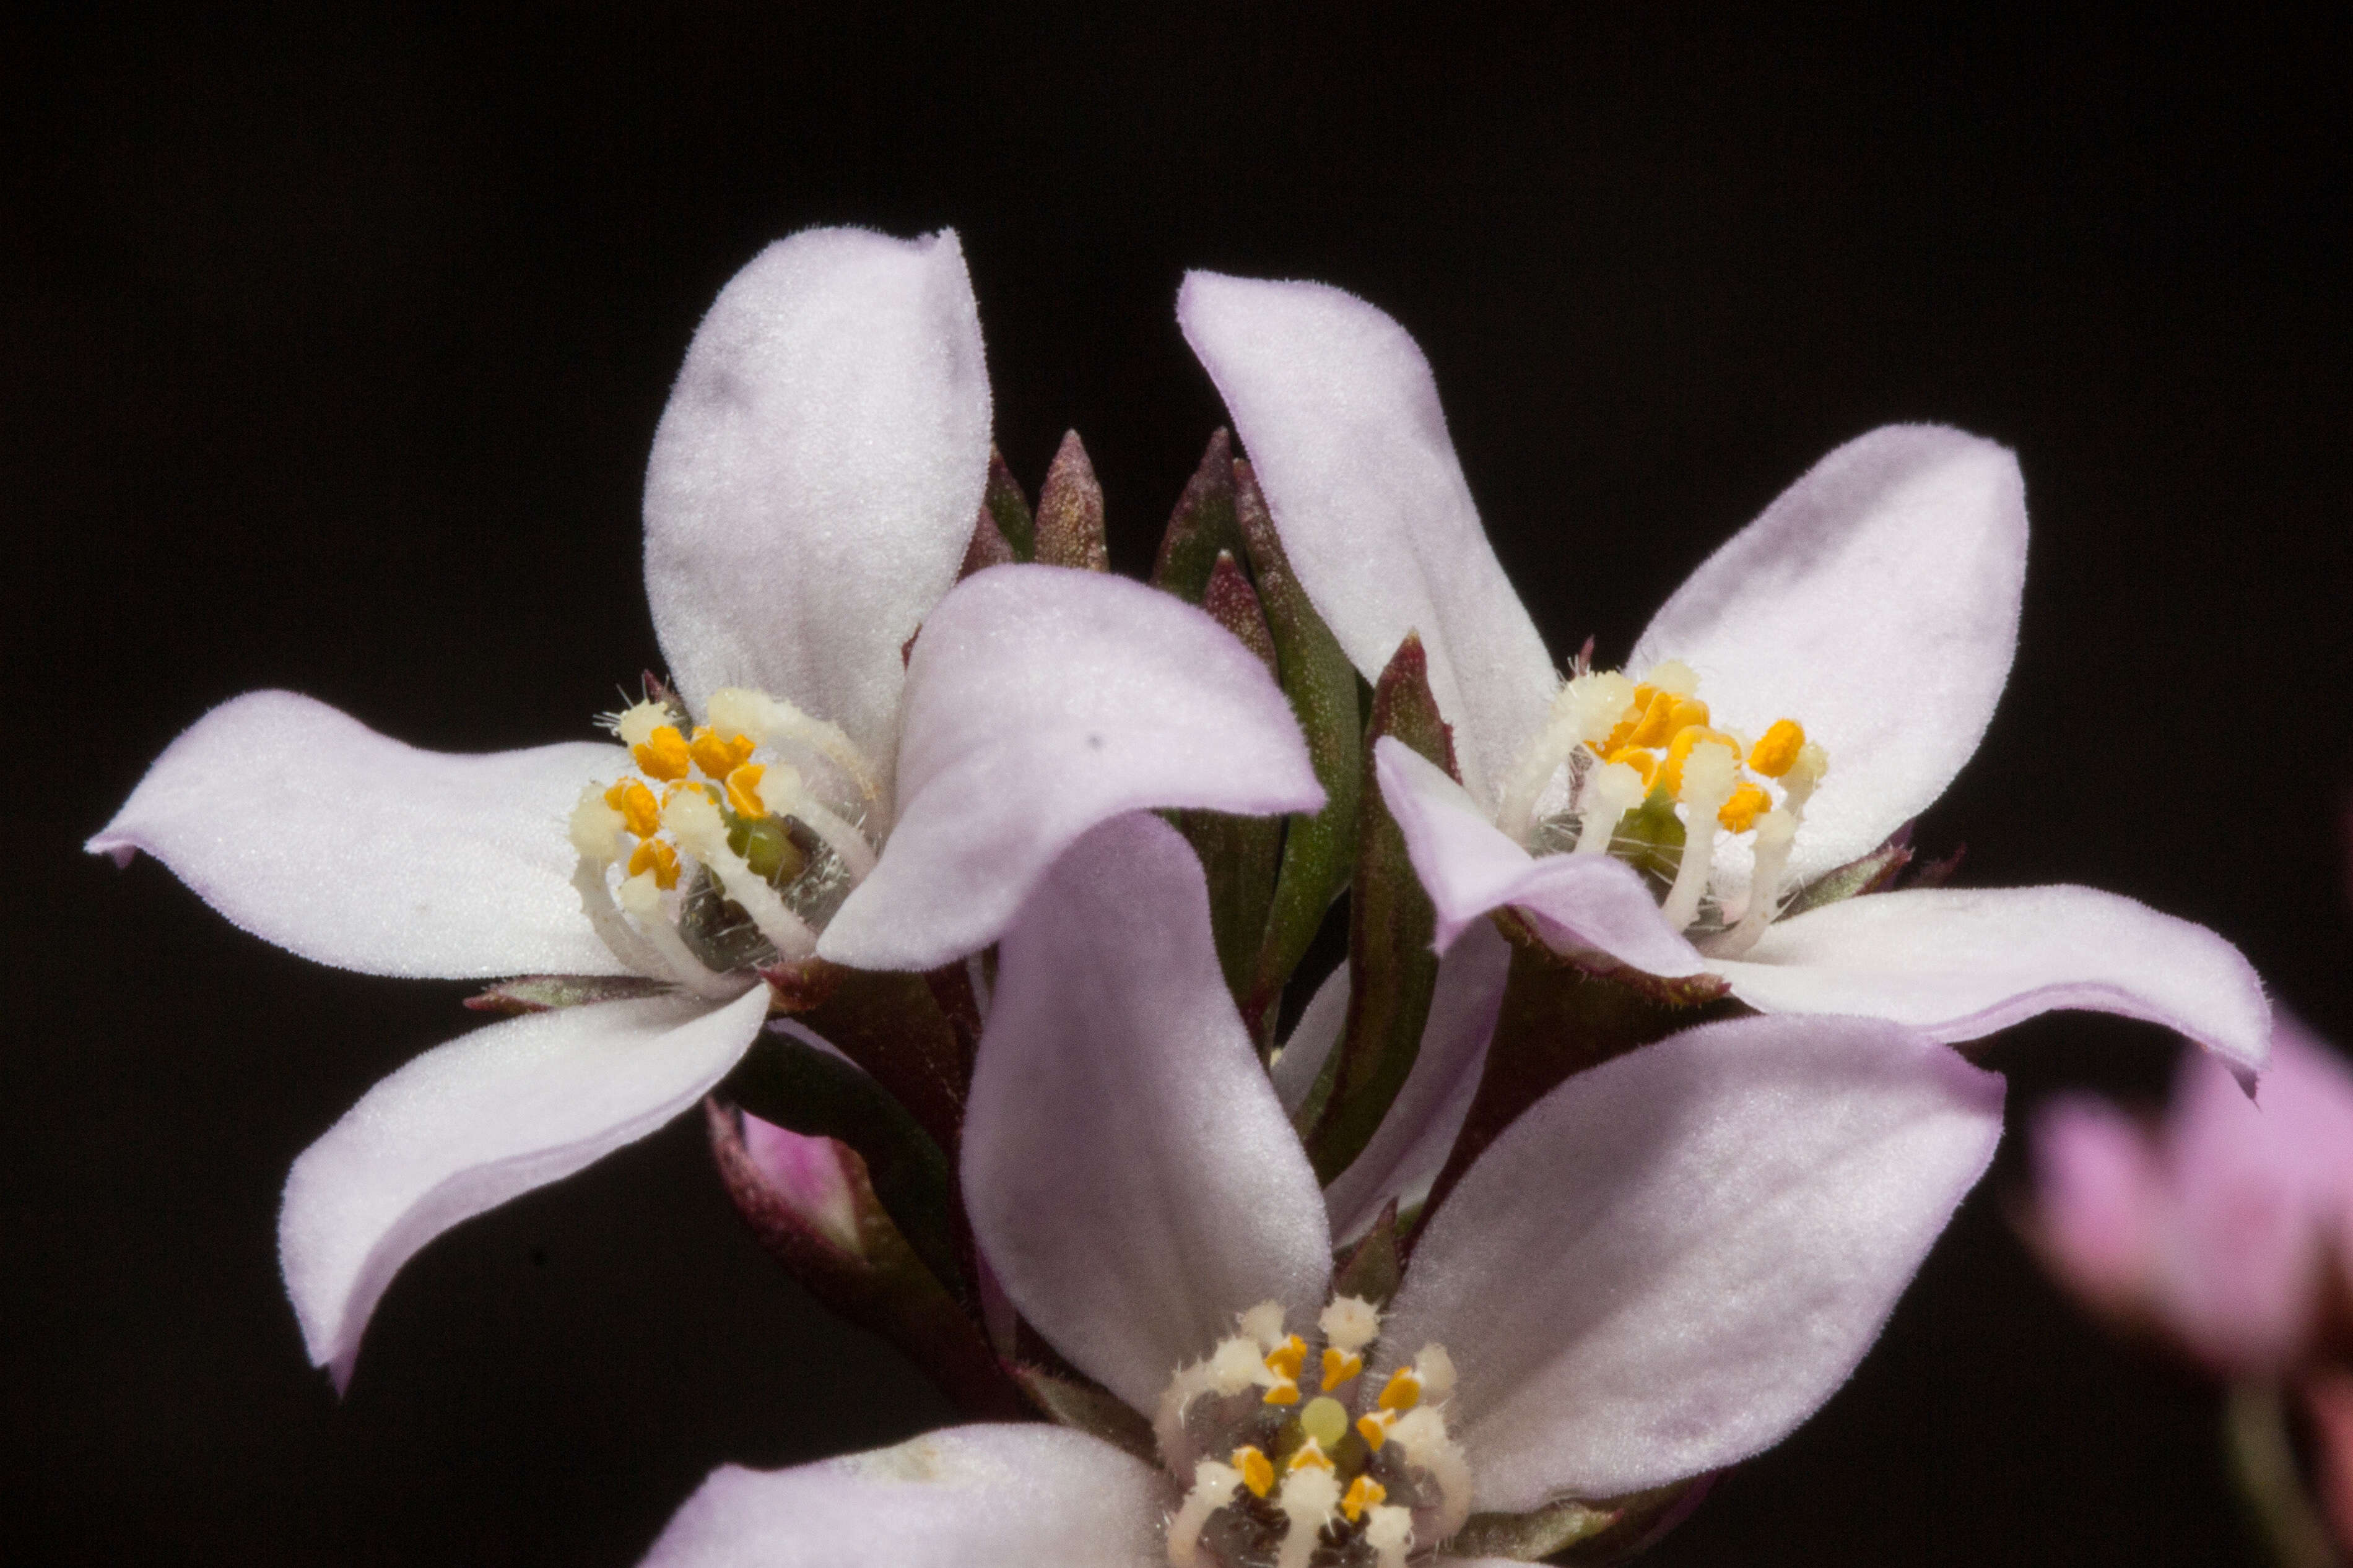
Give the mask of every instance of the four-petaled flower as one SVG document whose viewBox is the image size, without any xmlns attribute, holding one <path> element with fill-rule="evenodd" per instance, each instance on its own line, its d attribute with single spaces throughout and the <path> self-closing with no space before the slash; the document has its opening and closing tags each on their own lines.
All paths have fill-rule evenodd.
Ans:
<svg viewBox="0 0 2353 1568">
<path fill-rule="evenodd" d="M 281 1262 L 311 1358 L 347 1381 L 367 1317 L 399 1266 L 443 1229 L 640 1138 L 704 1095 L 748 1049 L 770 1009 L 758 964 L 810 956 L 863 968 L 929 969 L 987 946 L 1060 849 L 1107 816 L 1155 805 L 1260 814 L 1316 808 L 1322 799 L 1290 708 L 1261 666 L 1206 615 L 1134 583 L 1064 568 L 1005 564 L 957 584 L 988 473 L 990 403 L 976 309 L 955 235 L 905 243 L 859 230 L 812 230 L 772 246 L 727 285 L 699 329 L 657 435 L 647 482 L 645 575 L 656 628 L 678 687 L 614 718 L 619 745 L 579 742 L 476 757 L 407 748 L 306 697 L 262 691 L 225 703 L 175 740 L 90 848 L 125 861 L 145 849 L 237 925 L 311 959 L 371 973 L 445 977 L 641 977 L 658 987 L 495 1024 L 423 1055 L 382 1081 L 294 1163 L 280 1219 Z"/>
<path fill-rule="evenodd" d="M 2269 1016 L 2258 980 L 2235 948 L 2204 929 L 2093 889 L 1914 889 L 1790 908 L 1802 889 L 1873 853 L 1939 795 L 1983 736 L 2014 655 L 2027 536 L 2021 482 L 2010 452 L 1941 426 L 1886 426 L 1837 448 L 1697 569 L 1654 616 L 1628 662 L 1641 679 L 1577 668 L 1564 685 L 1487 542 L 1447 433 L 1431 374 L 1411 337 L 1384 312 L 1336 289 L 1193 273 L 1179 296 L 1182 328 L 1224 396 L 1299 579 L 1361 673 L 1377 677 L 1408 633 L 1419 633 L 1440 711 L 1453 728 L 1461 783 L 1389 738 L 1377 746 L 1380 788 L 1436 908 L 1441 950 L 1493 910 L 1513 908 L 1552 946 L 1667 978 L 1713 973 L 1757 1012 L 1884 1017 L 1957 1043 L 2054 1007 L 2093 1008 L 2155 1021 L 2200 1042 L 2250 1077 L 2265 1057 Z"/>
<path fill-rule="evenodd" d="M 1098 826 L 1050 871 L 1002 938 L 995 1003 L 981 1042 L 963 1148 L 963 1189 L 978 1247 L 1020 1313 L 1066 1358 L 1152 1424 L 1157 1464 L 1090 1435 L 1035 1426 L 964 1426 L 883 1451 L 772 1473 L 723 1468 L 684 1508 L 650 1554 L 658 1568 L 945 1568 L 1302 1567 L 1310 1556 L 1368 1568 L 1455 1562 L 1443 1549 L 1471 1514 L 1620 1495 L 1704 1473 L 1774 1444 L 1843 1382 L 1956 1205 L 1986 1168 L 2000 1130 L 2001 1082 L 1914 1032 L 1881 1020 L 1760 1017 L 1696 1027 L 1566 1081 L 1491 1145 L 1422 1231 L 1393 1300 L 1336 1294 L 1324 1196 L 1220 977 L 1201 870 L 1174 830 L 1140 815 Z"/>
</svg>

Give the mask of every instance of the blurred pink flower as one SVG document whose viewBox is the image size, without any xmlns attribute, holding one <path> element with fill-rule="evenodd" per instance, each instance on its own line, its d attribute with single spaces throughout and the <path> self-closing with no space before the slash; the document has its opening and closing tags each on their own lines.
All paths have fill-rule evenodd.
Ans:
<svg viewBox="0 0 2353 1568">
<path fill-rule="evenodd" d="M 2034 1127 L 2037 1239 L 2060 1279 L 2099 1311 L 2171 1338 L 2222 1376 L 2274 1383 L 2317 1353 L 2335 1304 L 2353 1294 L 2353 1070 L 2329 1047 L 2282 1016 L 2275 1024 L 2270 1068 L 2252 1100 L 2220 1063 L 2200 1052 L 2186 1056 L 2165 1125 L 2153 1132 L 2111 1104 L 2090 1097 L 2065 1096 L 2042 1110 Z"/>
</svg>

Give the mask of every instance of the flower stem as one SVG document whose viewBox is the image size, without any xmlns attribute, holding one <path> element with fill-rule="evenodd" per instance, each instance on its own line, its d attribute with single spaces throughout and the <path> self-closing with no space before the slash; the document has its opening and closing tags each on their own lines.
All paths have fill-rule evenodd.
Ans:
<svg viewBox="0 0 2353 1568">
<path fill-rule="evenodd" d="M 2283 1400 L 2275 1384 L 2242 1383 L 2232 1387 L 2224 1410 L 2224 1447 L 2240 1496 L 2273 1559 L 2282 1568 L 2342 1568 L 2298 1470 Z"/>
</svg>

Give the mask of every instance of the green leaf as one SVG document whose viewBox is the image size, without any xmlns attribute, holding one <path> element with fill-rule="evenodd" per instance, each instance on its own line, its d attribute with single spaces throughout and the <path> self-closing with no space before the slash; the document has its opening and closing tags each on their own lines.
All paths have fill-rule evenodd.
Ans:
<svg viewBox="0 0 2353 1568">
<path fill-rule="evenodd" d="M 1202 604 L 1220 552 L 1243 559 L 1248 551 L 1236 520 L 1236 476 L 1229 433 L 1222 426 L 1212 435 L 1200 464 L 1187 484 L 1165 530 L 1150 580 L 1154 585 L 1192 604 Z"/>
<path fill-rule="evenodd" d="M 1283 817 L 1249 816 L 1198 810 L 1169 811 L 1167 817 L 1187 838 L 1202 865 L 1208 885 L 1215 944 L 1227 986 L 1241 1006 L 1266 932 L 1284 830 Z M 1217 556 L 1202 600 L 1203 608 L 1273 671 L 1275 649 L 1255 593 L 1231 554 L 1221 551 Z M 1247 1021 L 1264 1051 L 1263 1019 L 1245 1011 Z"/>
<path fill-rule="evenodd" d="M 1402 1086 L 1418 1055 L 1436 977 L 1439 959 L 1432 950 L 1435 912 L 1410 864 L 1402 833 L 1382 803 L 1373 773 L 1374 742 L 1391 734 L 1453 775 L 1457 773 L 1449 727 L 1442 721 L 1428 683 L 1426 654 L 1417 634 L 1409 633 L 1377 683 L 1359 765 L 1362 801 L 1350 914 L 1349 1006 L 1342 1036 L 1300 1115 L 1318 1180 L 1329 1184 L 1363 1151 Z"/>
<path fill-rule="evenodd" d="M 1248 462 L 1232 464 L 1236 521 L 1246 542 L 1257 595 L 1274 646 L 1279 679 L 1302 726 L 1313 765 L 1328 799 L 1322 812 L 1287 818 L 1274 893 L 1242 1008 L 1256 1032 L 1271 1015 L 1332 903 L 1348 886 L 1357 844 L 1364 755 L 1359 693 L 1363 684 L 1291 569 L 1265 502 Z"/>
<path fill-rule="evenodd" d="M 987 477 L 982 504 L 1018 561 L 1026 562 L 1035 559 L 1036 552 L 1034 520 L 1025 496 L 999 452 L 992 445 Z"/>
<path fill-rule="evenodd" d="M 1067 432 L 1041 488 L 1035 521 L 1035 559 L 1038 563 L 1099 572 L 1109 571 L 1103 493 L 1076 431 Z"/>
<path fill-rule="evenodd" d="M 1910 845 L 1911 826 L 1908 823 L 1875 849 L 1853 861 L 1825 873 L 1804 887 L 1777 918 L 1784 919 L 1851 898 L 1885 890 L 1915 857 Z"/>
<path fill-rule="evenodd" d="M 835 1139 L 860 1156 L 881 1208 L 930 1273 L 960 1298 L 968 1294 L 956 1257 L 950 1166 L 940 1147 L 880 1084 L 849 1062 L 798 1039 L 771 1031 L 763 1033 L 717 1092 L 727 1100 L 795 1133 Z"/>
<path fill-rule="evenodd" d="M 982 1419 L 1016 1420 L 1029 1415 L 1027 1403 L 964 1310 L 905 1236 L 875 1190 L 869 1162 L 841 1140 L 835 1143 L 855 1223 L 855 1241 L 847 1247 L 832 1226 L 817 1224 L 761 1173 L 745 1148 L 737 1108 L 715 1097 L 704 1102 L 713 1155 L 729 1196 L 761 1245 L 828 1309 L 890 1341 L 927 1373 L 966 1415 Z"/>
</svg>

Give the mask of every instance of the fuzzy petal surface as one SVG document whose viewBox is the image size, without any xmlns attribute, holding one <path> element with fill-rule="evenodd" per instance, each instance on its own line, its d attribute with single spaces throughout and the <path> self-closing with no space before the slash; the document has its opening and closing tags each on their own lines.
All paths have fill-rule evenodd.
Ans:
<svg viewBox="0 0 2353 1568">
<path fill-rule="evenodd" d="M 952 230 L 908 242 L 854 228 L 809 229 L 770 246 L 727 283 L 698 328 L 654 438 L 645 490 L 645 571 L 654 624 L 675 682 L 698 715 L 712 689 L 733 685 L 763 689 L 839 724 L 887 770 L 902 684 L 901 647 L 955 580 L 986 482 L 992 413 L 977 315 L 960 247 Z"/>
<path fill-rule="evenodd" d="M 1286 1114 L 1295 1114 L 1306 1100 L 1345 1026 L 1350 990 L 1347 966 L 1344 960 L 1318 986 L 1268 1072 Z"/>
<path fill-rule="evenodd" d="M 296 1160 L 288 1178 L 280 1221 L 280 1266 L 312 1360 L 346 1385 L 368 1317 L 398 1268 L 433 1238 L 467 1218 L 567 1175 L 659 1128 L 691 1105 L 733 1068 L 760 1029 L 769 1002 L 765 985 L 718 1007 L 689 998 L 660 997 L 597 1004 L 522 1016 L 490 1026 L 420 1055 L 384 1079 Z"/>
<path fill-rule="evenodd" d="M 1600 1498 L 1662 1484 L 1734 1462 L 1776 1443 L 1846 1381 L 1960 1199 L 1986 1170 L 2000 1131 L 2002 1081 L 1910 1032 L 1874 1020 L 1746 1018 L 1697 1027 L 1570 1079 L 1513 1124 L 1465 1175 L 1425 1230 L 1382 1338 L 1385 1358 L 1410 1355 L 1424 1342 L 1444 1343 L 1461 1374 L 1451 1419 L 1469 1457 L 1480 1509 L 1525 1510 L 1560 1493 Z"/>
<path fill-rule="evenodd" d="M 968 1100 L 961 1174 L 975 1236 L 1010 1299 L 1060 1353 L 1147 1415 L 1178 1363 L 1208 1354 L 1241 1310 L 1270 1298 L 1306 1313 L 1320 1309 L 1329 1272 L 1330 1237 L 1321 1191 L 1222 981 L 1212 942 L 1205 879 L 1186 840 L 1158 818 L 1137 813 L 1104 824 L 1074 846 L 1041 881 L 1001 941 L 997 989 Z"/>
<path fill-rule="evenodd" d="M 1201 610 L 1143 584 L 1106 574 L 1050 566 L 1005 564 L 967 578 L 933 613 L 911 657 L 897 783 L 899 816 L 875 870 L 846 900 L 819 942 L 820 955 L 852 967 L 926 970 L 983 947 L 998 934 L 1051 861 L 1097 823 L 1141 808 L 1191 806 L 1250 816 L 1319 809 L 1324 798 L 1290 705 L 1259 659 Z"/>
<path fill-rule="evenodd" d="M 2123 897 L 2085 888 L 2053 887 L 1996 889 L 1913 889 L 1847 900 L 1773 924 L 1744 960 L 1714 962 L 1739 999 L 1762 1012 L 1852 1015 L 1892 1019 L 1948 1042 L 1978 1038 L 2048 1010 L 2074 1008 L 2108 1012 L 2164 1025 L 2213 1050 L 2244 1074 L 2262 1068 L 2269 1051 L 2270 1013 L 2258 977 L 2236 948 L 2211 931 Z"/>
<path fill-rule="evenodd" d="M 1511 945 L 1492 924 L 1481 922 L 1469 929 L 1441 960 L 1429 1016 L 1413 1067 L 1378 1128 L 1357 1158 L 1325 1190 L 1335 1241 L 1349 1241 L 1372 1225 L 1389 1198 L 1406 1207 L 1421 1202 L 1445 1164 L 1477 1091 L 1509 973 Z"/>
<path fill-rule="evenodd" d="M 124 864 L 142 849 L 157 858 L 231 923 L 310 960 L 364 973 L 408 977 L 480 978 L 534 973 L 607 974 L 627 972 L 590 927 L 570 882 L 576 858 L 566 826 L 582 788 L 626 771 L 628 755 L 617 746 L 578 742 L 481 755 L 426 752 L 383 736 L 330 706 L 287 690 L 247 693 L 211 710 L 167 747 L 110 824 L 85 845 Z"/>
<path fill-rule="evenodd" d="M 1408 631 L 1419 631 L 1428 652 L 1430 682 L 1442 716 L 1452 724 L 1465 782 L 1483 804 L 1506 774 L 1519 747 L 1543 721 L 1558 680 L 1539 636 L 1489 545 L 1451 444 L 1430 369 L 1410 335 L 1384 311 L 1325 284 L 1249 279 L 1195 270 L 1180 289 L 1177 315 L 1186 337 L 1225 399 L 1298 577 L 1358 671 L 1375 680 Z"/>
<path fill-rule="evenodd" d="M 730 1465 L 713 1472 L 670 1521 L 643 1563 L 649 1568 L 1166 1568 L 1156 1525 L 1176 1500 L 1163 1474 L 1091 1436 L 1043 1425 L 976 1425 L 943 1429 L 891 1447 L 767 1473 Z"/>
<path fill-rule="evenodd" d="M 1551 946 L 1563 951 L 1590 948 L 1655 976 L 1682 977 L 1702 973 L 1707 966 L 1694 948 L 1666 924 L 1648 887 L 1633 868 L 1605 854 L 1531 856 L 1493 824 L 1445 773 L 1392 736 L 1375 742 L 1376 766 L 1385 803 L 1403 833 L 1414 868 L 1437 912 L 1435 944 L 1443 952 L 1475 921 L 1507 904 L 1529 915 Z"/>
<path fill-rule="evenodd" d="M 1832 451 L 1693 573 L 1651 620 L 1627 664 L 1637 674 L 1661 660 L 1682 659 L 1695 668 L 1716 724 L 1758 736 L 1778 718 L 1794 718 L 1827 750 L 1831 770 L 1810 803 L 1789 864 L 1794 876 L 1808 879 L 1864 855 L 1937 798 L 1978 746 L 2006 680 L 2015 651 L 2028 533 L 2022 483 L 2013 454 L 1993 443 L 1943 426 L 1898 426 L 1876 429 Z M 1726 840 L 1722 860 L 1733 881 L 1744 879 L 1750 854 L 1746 841 Z"/>
</svg>

